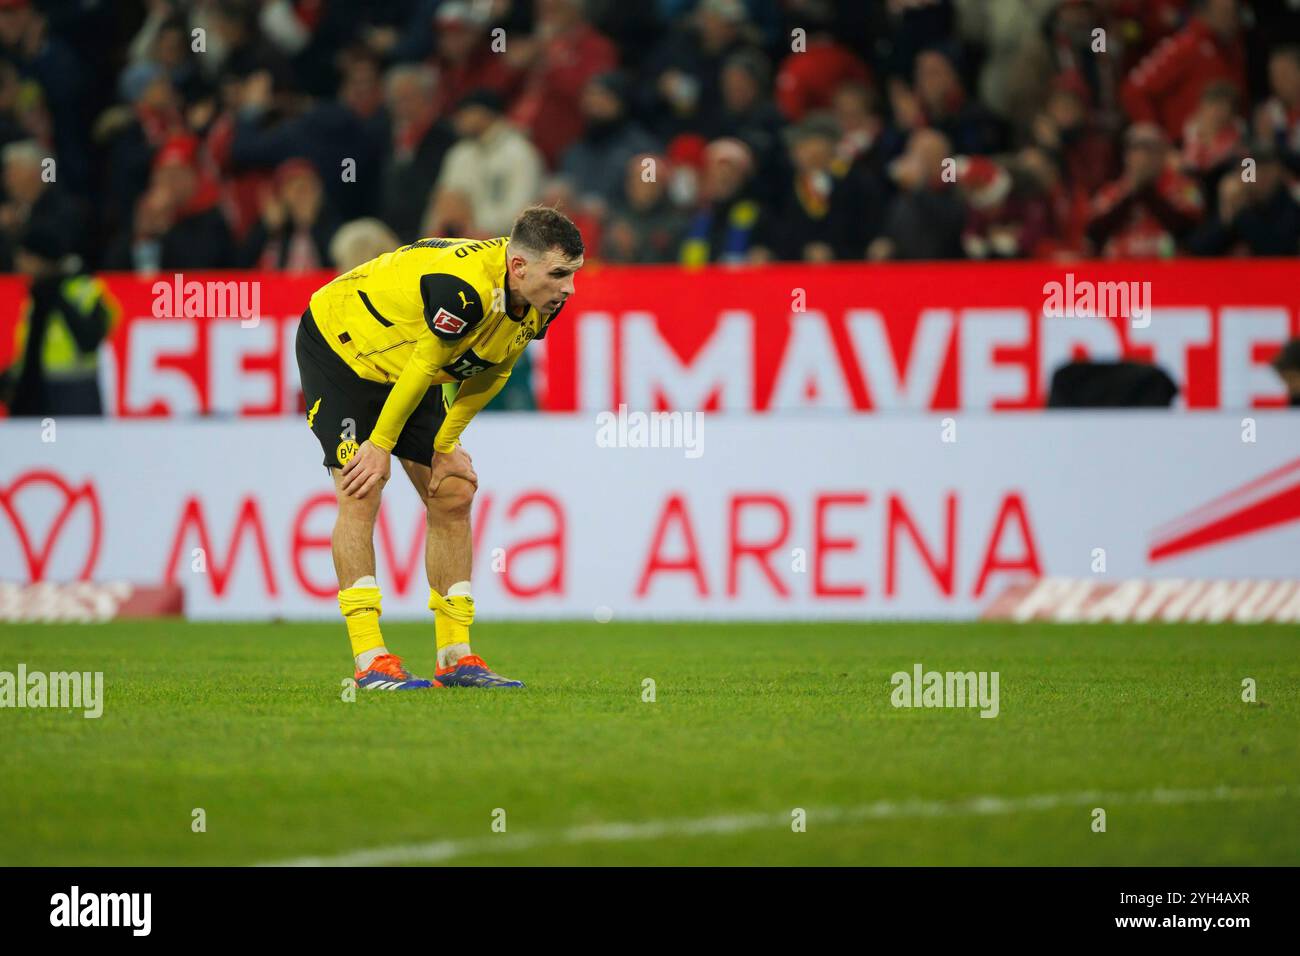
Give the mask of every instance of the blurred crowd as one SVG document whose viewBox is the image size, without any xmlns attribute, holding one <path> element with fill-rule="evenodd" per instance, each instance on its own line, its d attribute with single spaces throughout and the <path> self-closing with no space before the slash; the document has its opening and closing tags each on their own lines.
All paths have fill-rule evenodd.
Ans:
<svg viewBox="0 0 1300 956">
<path fill-rule="evenodd" d="M 0 0 L 0 270 L 76 257 L 84 268 L 152 272 L 185 268 L 342 269 L 423 235 L 497 237 L 530 202 L 557 204 L 579 222 L 592 260 L 639 263 L 1289 255 L 1300 252 L 1300 10 L 1285 0 L 558 0 Z"/>
</svg>

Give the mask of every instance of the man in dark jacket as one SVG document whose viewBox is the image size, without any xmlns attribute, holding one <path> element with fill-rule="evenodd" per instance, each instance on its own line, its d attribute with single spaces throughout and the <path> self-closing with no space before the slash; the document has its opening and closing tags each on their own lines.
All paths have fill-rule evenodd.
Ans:
<svg viewBox="0 0 1300 956">
<path fill-rule="evenodd" d="M 273 168 L 294 156 L 306 156 L 316 166 L 333 207 L 345 221 L 374 213 L 378 206 L 385 120 L 382 110 L 382 88 L 377 66 L 370 58 L 360 57 L 346 61 L 337 99 L 318 101 L 300 114 L 271 120 L 274 86 L 271 75 L 265 71 L 255 73 L 244 82 L 240 94 L 241 104 L 231 150 L 231 160 L 238 166 L 249 168 Z"/>
<path fill-rule="evenodd" d="M 776 204 L 764 210 L 757 228 L 756 245 L 778 260 L 819 262 L 834 259 L 864 259 L 868 243 L 879 229 L 881 197 L 867 195 L 862 178 L 848 176 L 849 165 L 835 155 L 841 132 L 832 115 L 821 113 L 809 115 L 786 133 L 794 174 L 787 180 Z"/>
<path fill-rule="evenodd" d="M 1249 153 L 1256 163 L 1254 182 L 1244 182 L 1236 169 L 1224 173 L 1217 186 L 1218 203 L 1213 215 L 1188 239 L 1188 249 L 1195 254 L 1215 256 L 1238 254 L 1261 256 L 1294 256 L 1300 253 L 1300 207 L 1287 188 L 1284 169 L 1277 148 L 1271 143 L 1260 143 Z"/>
<path fill-rule="evenodd" d="M 628 81 L 616 71 L 596 75 L 588 81 L 581 98 L 581 109 L 585 122 L 584 134 L 565 152 L 561 165 L 561 174 L 573 183 L 582 202 L 594 201 L 606 208 L 615 203 L 622 194 L 627 162 L 632 156 L 654 150 L 657 144 L 644 129 L 627 115 Z"/>
<path fill-rule="evenodd" d="M 445 156 L 455 140 L 455 134 L 449 122 L 439 116 L 434 98 L 442 81 L 428 64 L 403 64 L 391 68 L 386 77 L 386 98 L 388 126 L 387 149 L 381 174 L 380 218 L 396 233 L 403 244 L 421 238 L 420 227 L 428 193 L 440 174 Z"/>
<path fill-rule="evenodd" d="M 15 242 L 29 227 L 36 226 L 71 237 L 84 236 L 83 217 L 79 202 L 68 195 L 59 183 L 54 181 L 52 159 L 34 140 L 23 140 L 8 144 L 0 151 L 5 199 L 0 204 L 0 271 L 12 271 L 15 267 Z M 68 253 L 84 251 L 71 246 Z"/>
</svg>

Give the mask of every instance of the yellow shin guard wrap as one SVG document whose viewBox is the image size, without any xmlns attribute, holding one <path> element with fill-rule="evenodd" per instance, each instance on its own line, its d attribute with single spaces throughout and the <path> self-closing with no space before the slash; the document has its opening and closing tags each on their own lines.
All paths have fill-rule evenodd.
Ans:
<svg viewBox="0 0 1300 956">
<path fill-rule="evenodd" d="M 472 596 L 464 595 L 444 597 L 431 587 L 430 593 L 429 608 L 435 612 L 435 625 L 436 645 L 438 649 L 460 643 L 469 644 L 469 627 L 474 619 L 474 602 Z"/>
<path fill-rule="evenodd" d="M 338 591 L 338 598 L 340 610 L 345 619 L 354 658 L 383 644 L 379 623 L 381 612 L 381 593 L 379 587 L 352 587 Z"/>
</svg>

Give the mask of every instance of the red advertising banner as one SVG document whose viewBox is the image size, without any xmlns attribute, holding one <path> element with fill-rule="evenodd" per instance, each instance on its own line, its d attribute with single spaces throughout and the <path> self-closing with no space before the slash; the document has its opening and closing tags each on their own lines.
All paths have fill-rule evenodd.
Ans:
<svg viewBox="0 0 1300 956">
<path fill-rule="evenodd" d="M 1179 405 L 1195 409 L 1268 408 L 1285 404 L 1284 391 L 1267 363 L 1286 339 L 1300 335 L 1300 267 L 1292 260 L 1179 260 L 1106 263 L 908 264 L 681 268 L 588 266 L 577 277 L 577 294 L 544 340 L 530 348 L 539 406 L 556 411 L 616 409 L 743 411 L 927 412 L 1028 410 L 1043 407 L 1053 370 L 1074 357 L 1149 360 L 1165 369 L 1181 389 Z M 111 274 L 105 279 L 124 307 L 124 320 L 112 338 L 107 403 L 119 417 L 215 415 L 250 417 L 296 414 L 300 408 L 292 342 L 298 318 L 326 274 L 297 277 L 251 273 L 188 273 L 148 278 Z M 0 278 L 0 366 L 12 359 L 13 327 L 24 295 L 21 279 Z"/>
</svg>

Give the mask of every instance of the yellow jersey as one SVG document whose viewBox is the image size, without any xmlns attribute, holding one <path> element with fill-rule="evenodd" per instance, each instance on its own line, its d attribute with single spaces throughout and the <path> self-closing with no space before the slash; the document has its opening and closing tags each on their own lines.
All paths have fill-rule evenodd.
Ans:
<svg viewBox="0 0 1300 956">
<path fill-rule="evenodd" d="M 323 338 L 360 378 L 393 385 L 369 441 L 391 452 L 406 420 L 431 386 L 437 383 L 459 383 L 435 442 L 436 451 L 452 451 L 468 422 L 504 385 L 516 360 L 531 340 L 542 337 L 559 310 L 546 316 L 528 304 L 510 300 L 506 273 L 507 236 L 485 240 L 426 238 L 381 255 L 332 280 L 313 294 L 309 307 Z M 526 306 L 522 317 L 511 314 Z"/>
</svg>

